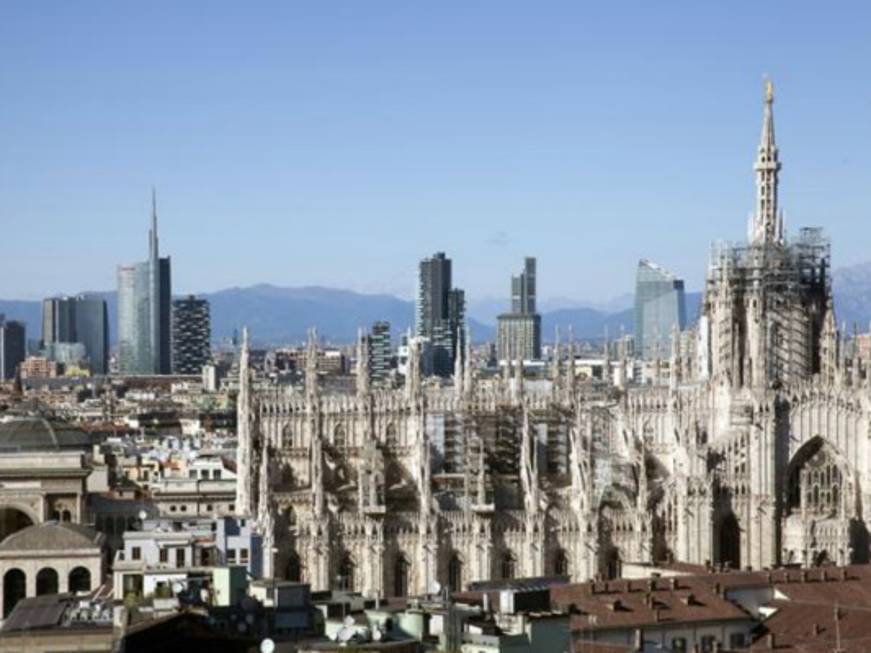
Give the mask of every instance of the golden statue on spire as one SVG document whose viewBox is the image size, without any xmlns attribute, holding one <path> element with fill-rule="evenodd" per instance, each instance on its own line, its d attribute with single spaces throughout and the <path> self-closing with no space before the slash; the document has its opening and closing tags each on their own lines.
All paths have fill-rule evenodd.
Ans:
<svg viewBox="0 0 871 653">
<path fill-rule="evenodd" d="M 765 99 L 767 103 L 772 103 L 774 98 L 774 88 L 773 83 L 770 79 L 766 78 L 765 83 Z"/>
</svg>

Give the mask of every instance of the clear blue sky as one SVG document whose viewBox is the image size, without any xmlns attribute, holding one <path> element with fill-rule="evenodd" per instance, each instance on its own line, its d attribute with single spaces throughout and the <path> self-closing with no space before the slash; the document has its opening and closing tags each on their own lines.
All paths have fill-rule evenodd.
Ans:
<svg viewBox="0 0 871 653">
<path fill-rule="evenodd" d="M 524 254 L 539 257 L 540 295 L 602 300 L 631 289 L 636 259 L 648 256 L 686 277 L 693 289 L 701 284 L 710 240 L 743 238 L 753 201 L 752 163 L 760 130 L 763 75 L 775 79 L 777 136 L 783 163 L 781 197 L 789 226 L 824 225 L 832 236 L 836 267 L 871 258 L 871 2 L 387 2 L 350 0 L 346 2 L 5 2 L 0 7 L 0 217 L 4 244 L 0 256 L 0 298 L 19 298 L 115 287 L 115 265 L 144 258 L 151 184 L 158 186 L 162 252 L 172 255 L 175 292 L 203 291 L 262 282 L 289 285 L 320 284 L 412 296 L 417 259 L 441 249 L 453 256 L 457 281 L 472 298 L 507 294 L 508 276 L 518 271 Z"/>
</svg>

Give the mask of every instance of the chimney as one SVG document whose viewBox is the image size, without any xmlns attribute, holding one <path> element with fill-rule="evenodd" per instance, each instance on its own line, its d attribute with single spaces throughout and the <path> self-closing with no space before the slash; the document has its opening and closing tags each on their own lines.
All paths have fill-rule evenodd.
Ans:
<svg viewBox="0 0 871 653">
<path fill-rule="evenodd" d="M 673 576 L 670 580 L 670 587 L 671 591 L 674 591 L 679 589 L 679 582 L 677 578 Z"/>
<path fill-rule="evenodd" d="M 800 579 L 802 583 L 806 583 L 808 579 L 807 570 L 802 569 L 800 575 Z"/>
<path fill-rule="evenodd" d="M 644 647 L 644 638 L 642 629 L 639 628 L 635 630 L 634 635 L 635 649 L 638 651 L 643 651 Z"/>
<path fill-rule="evenodd" d="M 848 580 L 848 573 L 846 568 L 842 568 L 841 571 L 841 580 L 844 581 Z"/>
<path fill-rule="evenodd" d="M 717 582 L 714 585 L 714 593 L 720 596 L 722 596 L 722 588 L 721 583 Z"/>
<path fill-rule="evenodd" d="M 827 582 L 828 580 L 828 576 L 826 568 L 822 568 L 821 571 L 821 582 Z"/>
<path fill-rule="evenodd" d="M 626 585 L 626 591 L 627 593 L 631 593 L 632 591 L 632 585 L 631 580 L 627 580 Z"/>
<path fill-rule="evenodd" d="M 656 623 L 660 623 L 661 619 L 661 608 L 656 607 L 654 611 L 654 622 Z"/>
<path fill-rule="evenodd" d="M 815 637 L 819 636 L 821 633 L 821 629 L 819 624 L 818 623 L 814 623 L 812 632 Z"/>
<path fill-rule="evenodd" d="M 767 648 L 771 650 L 775 649 L 776 642 L 774 633 L 768 633 L 767 638 Z"/>
</svg>

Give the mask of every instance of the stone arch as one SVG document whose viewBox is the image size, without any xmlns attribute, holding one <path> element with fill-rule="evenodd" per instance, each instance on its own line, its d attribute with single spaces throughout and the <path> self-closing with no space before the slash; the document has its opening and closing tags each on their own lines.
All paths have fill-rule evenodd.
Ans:
<svg viewBox="0 0 871 653">
<path fill-rule="evenodd" d="M 403 554 L 399 554 L 395 560 L 393 574 L 393 585 L 394 596 L 399 597 L 406 597 L 409 593 L 409 589 L 411 565 L 407 557 Z"/>
<path fill-rule="evenodd" d="M 464 591 L 463 578 L 464 566 L 462 558 L 457 552 L 453 552 L 450 557 L 448 563 L 448 585 L 450 590 L 454 592 Z"/>
<path fill-rule="evenodd" d="M 554 552 L 553 561 L 553 574 L 559 576 L 571 576 L 571 567 L 568 554 L 563 548 L 559 548 Z"/>
<path fill-rule="evenodd" d="M 730 511 L 720 521 L 718 526 L 717 539 L 719 551 L 718 562 L 728 565 L 734 569 L 741 569 L 741 530 L 737 518 L 734 513 Z"/>
<path fill-rule="evenodd" d="M 40 520 L 34 511 L 29 507 L 13 503 L 5 503 L 0 506 L 0 542 L 10 535 L 29 526 L 37 524 Z"/>
<path fill-rule="evenodd" d="M 787 468 L 786 504 L 788 514 L 801 509 L 804 504 L 805 511 L 818 517 L 834 517 L 840 513 L 843 503 L 849 500 L 852 476 L 849 465 L 839 451 L 828 441 L 819 435 L 807 441 L 794 455 Z"/>
<path fill-rule="evenodd" d="M 58 593 L 59 587 L 59 579 L 57 571 L 51 567 L 44 567 L 37 573 L 36 580 L 36 595 L 39 596 L 46 594 L 54 594 Z"/>
<path fill-rule="evenodd" d="M 25 572 L 17 568 L 12 568 L 5 573 L 3 579 L 3 618 L 8 617 L 17 603 L 26 597 L 26 576 Z"/>
<path fill-rule="evenodd" d="M 355 576 L 356 566 L 350 553 L 345 552 L 341 558 L 338 566 L 337 581 L 338 589 L 349 591 L 353 591 L 355 584 Z"/>
<path fill-rule="evenodd" d="M 399 444 L 398 435 L 395 423 L 391 422 L 387 424 L 385 431 L 385 442 L 388 447 L 397 447 Z"/>
<path fill-rule="evenodd" d="M 517 572 L 517 557 L 510 551 L 505 551 L 500 558 L 500 578 L 504 580 L 515 579 Z"/>
<path fill-rule="evenodd" d="M 333 443 L 336 448 L 343 448 L 347 446 L 347 434 L 344 425 L 340 423 L 341 424 L 337 424 L 333 432 Z"/>
<path fill-rule="evenodd" d="M 290 554 L 286 567 L 286 571 L 285 575 L 287 580 L 294 582 L 302 582 L 302 565 L 300 557 L 296 552 Z"/>
<path fill-rule="evenodd" d="M 91 590 L 91 571 L 85 567 L 80 566 L 72 569 L 69 574 L 68 581 L 69 592 L 87 592 Z"/>
</svg>

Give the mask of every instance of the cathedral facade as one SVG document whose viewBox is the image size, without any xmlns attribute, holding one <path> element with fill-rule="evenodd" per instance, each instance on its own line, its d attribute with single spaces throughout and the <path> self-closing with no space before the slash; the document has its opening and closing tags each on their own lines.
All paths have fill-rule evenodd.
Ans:
<svg viewBox="0 0 871 653">
<path fill-rule="evenodd" d="M 829 270 L 829 246 L 819 229 L 805 229 L 789 240 L 777 204 L 780 163 L 774 136 L 772 87 L 766 89 L 762 134 L 756 160 L 757 200 L 746 243 L 713 248 L 699 320 L 690 330 L 673 333 L 670 357 L 654 362 L 650 380 L 639 384 L 624 340 L 606 348 L 602 379 L 581 379 L 577 373 L 573 346 L 556 349 L 546 378 L 525 379 L 520 362 L 499 378 L 478 378 L 467 339 L 450 384 L 420 375 L 420 352 L 412 344 L 405 386 L 399 390 L 369 386 L 364 339 L 358 344 L 356 388 L 335 390 L 318 379 L 316 338 L 309 338 L 304 384 L 284 387 L 256 385 L 248 366 L 247 334 L 240 361 L 237 511 L 256 518 L 265 538 L 266 575 L 310 582 L 313 589 L 344 588 L 388 597 L 432 592 L 438 586 L 459 590 L 472 581 L 563 574 L 577 581 L 620 575 L 620 563 L 668 560 L 758 569 L 787 564 L 811 565 L 868 561 L 869 449 L 871 398 L 863 365 L 836 328 Z"/>
</svg>

